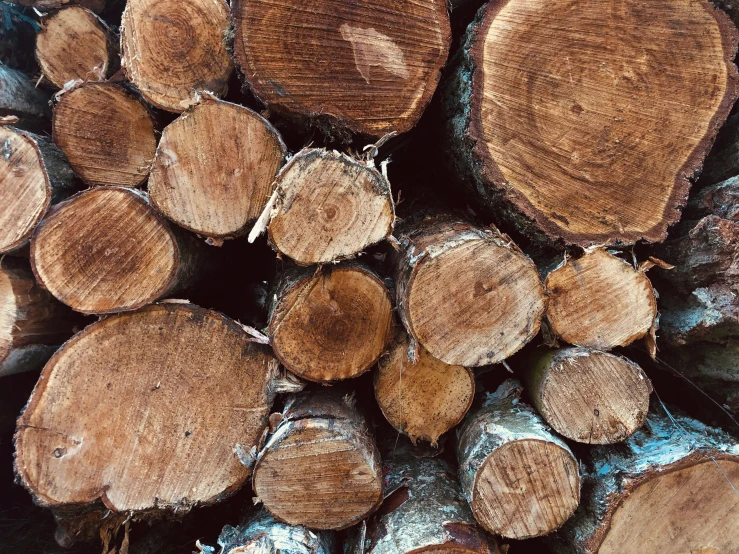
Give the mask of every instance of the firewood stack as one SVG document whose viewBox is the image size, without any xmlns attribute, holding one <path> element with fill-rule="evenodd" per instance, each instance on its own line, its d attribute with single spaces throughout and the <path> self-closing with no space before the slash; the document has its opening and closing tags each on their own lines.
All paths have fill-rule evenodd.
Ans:
<svg viewBox="0 0 739 554">
<path fill-rule="evenodd" d="M 727 14 L 707 0 L 561 0 L 417 1 L 131 0 L 20 0 L 0 5 L 5 23 L 0 38 L 0 381 L 12 388 L 15 373 L 41 371 L 37 384 L 18 419 L 11 446 L 16 479 L 57 521 L 56 541 L 73 549 L 102 540 L 104 552 L 148 552 L 135 530 L 188 517 L 185 552 L 346 554 L 523 553 L 533 543 L 537 552 L 589 554 L 615 552 L 729 554 L 739 553 L 739 429 L 708 426 L 662 402 L 650 379 L 652 364 L 668 364 L 729 414 L 739 410 L 739 116 L 728 117 L 739 94 L 738 31 Z M 199 532 L 198 517 L 235 498 L 244 500 L 216 537 Z M 733 17 L 738 6 L 722 2 Z"/>
</svg>

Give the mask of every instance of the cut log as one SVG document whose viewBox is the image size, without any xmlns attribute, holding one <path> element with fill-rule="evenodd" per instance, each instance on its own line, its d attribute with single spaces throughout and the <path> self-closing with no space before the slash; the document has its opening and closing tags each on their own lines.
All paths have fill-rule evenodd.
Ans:
<svg viewBox="0 0 739 554">
<path fill-rule="evenodd" d="M 277 356 L 287 369 L 304 379 L 321 382 L 352 378 L 366 371 L 378 360 L 389 340 L 392 322 L 392 307 L 390 295 L 384 283 L 366 266 L 350 263 L 335 266 L 322 266 L 318 269 L 292 268 L 284 273 L 274 295 L 269 317 L 269 329 L 272 345 Z"/>
<path fill-rule="evenodd" d="M 42 30 L 37 34 L 36 47 L 36 55 L 44 77 L 56 87 L 63 89 L 68 82 L 78 80 L 89 81 L 105 80 L 118 68 L 118 53 L 110 31 L 104 22 L 92 12 L 79 6 L 68 6 L 42 19 Z"/>
<path fill-rule="evenodd" d="M 493 229 L 481 228 L 451 216 L 432 215 L 399 227 L 395 234 L 399 242 L 399 250 L 394 259 L 397 309 L 411 339 L 427 349 L 432 356 L 448 364 L 474 367 L 501 362 L 515 353 L 538 333 L 546 304 L 544 290 L 535 265 L 505 236 Z"/>
<path fill-rule="evenodd" d="M 582 246 L 664 240 L 668 226 L 678 220 L 693 177 L 737 97 L 737 73 L 733 62 L 739 35 L 727 16 L 706 0 L 610 1 L 575 5 L 568 0 L 502 0 L 486 4 L 470 28 L 455 61 L 442 100 L 447 148 L 445 159 L 461 183 L 465 183 L 482 206 L 531 237 L 556 239 Z M 670 60 L 670 70 L 665 72 L 665 60 Z"/>
<path fill-rule="evenodd" d="M 383 474 L 378 451 L 364 418 L 356 408 L 352 397 L 342 395 L 341 391 L 331 387 L 291 397 L 281 415 L 269 417 L 279 422 L 258 456 L 254 469 L 253 484 L 254 492 L 267 509 L 280 520 L 292 525 L 302 525 L 315 529 L 344 529 L 364 519 L 381 504 L 383 496 Z"/>
<path fill-rule="evenodd" d="M 637 551 L 644 554 L 661 554 L 665 552 L 687 552 L 705 554 L 739 552 L 739 496 L 733 483 L 739 482 L 739 445 L 732 437 L 685 417 L 651 413 L 644 427 L 618 448 L 597 447 L 586 458 L 582 505 L 560 533 L 560 540 L 556 546 L 558 554 L 611 554 Z"/>
<path fill-rule="evenodd" d="M 13 125 L 18 128 L 34 132 L 42 132 L 48 128 L 48 122 L 51 116 L 51 110 L 49 106 L 49 96 L 43 91 L 35 87 L 33 82 L 26 74 L 0 64 L 0 118 L 11 120 L 18 118 Z"/>
<path fill-rule="evenodd" d="M 194 238 L 171 226 L 152 209 L 143 194 L 131 189 L 112 187 L 96 187 L 82 192 L 57 205 L 39 226 L 31 244 L 31 258 L 35 275 L 41 284 L 63 302 L 81 313 L 102 314 L 136 309 L 165 296 L 182 290 L 193 284 L 203 260 L 203 250 Z"/>
<path fill-rule="evenodd" d="M 81 322 L 70 309 L 55 299 L 52 295 L 36 284 L 32 271 L 27 261 L 19 258 L 3 257 L 0 261 L 0 377 L 26 371 L 39 370 L 61 344 L 72 336 L 74 327 Z"/>
<path fill-rule="evenodd" d="M 573 514 L 580 500 L 580 480 L 577 460 L 564 442 L 554 435 L 532 408 L 520 401 L 521 389 L 517 381 L 509 380 L 502 384 L 494 394 L 490 394 L 480 408 L 470 414 L 459 432 L 457 455 L 460 464 L 459 473 L 463 492 L 478 522 L 490 532 L 507 538 L 520 539 L 544 535 L 556 530 Z"/>
<path fill-rule="evenodd" d="M 235 0 L 232 5 L 235 33 L 235 58 L 249 87 L 271 109 L 307 123 L 325 127 L 330 135 L 335 129 L 379 137 L 393 131 L 404 132 L 413 128 L 433 95 L 450 46 L 451 32 L 446 3 L 442 0 L 421 0 L 413 3 L 361 0 L 349 3 L 333 0 L 317 3 L 285 2 L 277 4 L 269 0 Z"/>
<path fill-rule="evenodd" d="M 88 9 L 96 13 L 102 12 L 109 0 L 7 0 L 11 3 L 14 3 L 30 7 L 35 8 L 41 11 L 47 11 L 59 9 L 71 5 L 77 5 Z"/>
<path fill-rule="evenodd" d="M 0 13 L 3 23 L 0 27 L 0 62 L 3 66 L 33 74 L 39 69 L 33 54 L 37 31 L 39 27 L 34 19 L 30 10 L 19 6 L 3 2 L 0 6 Z"/>
<path fill-rule="evenodd" d="M 206 237 L 227 238 L 238 236 L 245 232 L 247 224 L 258 217 L 272 192 L 274 179 L 288 152 L 279 134 L 266 119 L 249 109 L 204 95 L 198 103 L 165 128 L 161 138 L 148 186 L 152 204 L 169 219 L 181 226 Z"/>
<path fill-rule="evenodd" d="M 156 149 L 156 139 L 153 119 L 144 104 L 134 95 L 121 86 L 111 83 L 91 82 L 82 85 L 64 94 L 54 110 L 53 125 L 53 138 L 55 143 L 66 155 L 72 168 L 88 185 L 112 185 L 133 187 L 142 183 L 149 173 Z"/>
<path fill-rule="evenodd" d="M 72 188 L 74 175 L 62 152 L 47 140 L 39 136 L 6 126 L 0 126 L 0 206 L 0 254 L 10 252 L 26 245 L 37 226 L 51 205 L 67 195 Z"/>
<path fill-rule="evenodd" d="M 234 451 L 254 448 L 267 423 L 267 416 L 272 403 L 278 363 L 264 347 L 255 345 L 240 325 L 216 312 L 186 304 L 154 304 L 134 313 L 114 315 L 91 325 L 63 346 L 49 361 L 18 424 L 16 436 L 16 470 L 23 484 L 43 506 L 67 508 L 87 506 L 99 499 L 111 512 L 141 515 L 158 510 L 180 511 L 216 502 L 243 486 L 250 474 Z"/>
<path fill-rule="evenodd" d="M 535 353 L 526 360 L 522 373 L 530 401 L 539 413 L 554 430 L 568 439 L 587 444 L 609 444 L 621 441 L 633 434 L 645 421 L 649 406 L 649 397 L 652 390 L 651 383 L 638 365 L 623 357 L 603 352 L 576 347 Z"/>
<path fill-rule="evenodd" d="M 220 97 L 226 93 L 228 81 L 233 68 L 227 45 L 227 35 L 230 25 L 229 8 L 224 0 L 128 0 L 122 17 L 120 46 L 122 59 L 121 64 L 128 78 L 142 94 L 146 100 L 158 108 L 177 113 L 184 111 L 196 98 L 198 92 L 205 91 Z"/>
<path fill-rule="evenodd" d="M 472 404 L 475 391 L 474 375 L 471 370 L 460 366 L 447 365 L 433 357 L 423 348 L 419 348 L 417 363 L 410 362 L 408 355 L 410 343 L 405 332 L 399 332 L 387 355 L 380 359 L 374 382 L 375 398 L 385 417 L 398 431 L 407 435 L 414 444 L 420 439 L 436 445 L 439 437 L 457 425 L 464 417 Z"/>
<path fill-rule="evenodd" d="M 366 248 L 387 238 L 392 232 L 395 220 L 394 205 L 388 180 L 378 171 L 344 154 L 323 149 L 304 149 L 291 159 L 276 178 L 276 196 L 268 229 L 270 243 L 281 253 L 291 258 L 300 265 L 319 264 L 352 257 Z"/>
<path fill-rule="evenodd" d="M 599 248 L 586 253 L 578 259 L 569 258 L 546 277 L 545 284 L 549 298 L 547 310 L 547 319 L 554 334 L 570 344 L 601 350 L 608 350 L 617 346 L 625 346 L 645 336 L 653 326 L 657 315 L 657 304 L 653 287 L 646 275 L 623 260 Z"/>
</svg>

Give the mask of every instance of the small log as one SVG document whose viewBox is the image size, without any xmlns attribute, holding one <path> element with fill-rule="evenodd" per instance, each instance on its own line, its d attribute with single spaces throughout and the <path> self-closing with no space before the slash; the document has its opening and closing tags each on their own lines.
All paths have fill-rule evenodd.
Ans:
<svg viewBox="0 0 739 554">
<path fill-rule="evenodd" d="M 36 284 L 30 267 L 25 259 L 6 257 L 0 258 L 0 377 L 21 372 L 39 370 L 61 344 L 72 336 L 74 327 L 81 321 L 69 308 L 56 300 L 52 295 Z"/>
<path fill-rule="evenodd" d="M 326 0 L 319 5 L 289 2 L 279 4 L 266 0 L 235 0 L 232 5 L 235 33 L 235 57 L 247 86 L 271 109 L 304 123 L 321 126 L 330 134 L 349 131 L 378 138 L 393 131 L 404 132 L 414 127 L 433 95 L 450 47 L 451 33 L 446 1 L 440 0 L 421 0 L 413 3 L 361 0 L 348 3 L 335 0 Z"/>
<path fill-rule="evenodd" d="M 356 408 L 352 397 L 342 395 L 340 390 L 333 388 L 318 390 L 294 396 L 288 401 L 282 414 L 270 416 L 270 420 L 278 422 L 259 455 L 254 468 L 253 489 L 266 508 L 280 520 L 292 525 L 302 525 L 314 529 L 345 529 L 365 518 L 379 506 L 383 497 L 383 474 L 378 451 L 364 418 Z"/>
<path fill-rule="evenodd" d="M 244 484 L 251 473 L 240 461 L 236 452 L 251 452 L 267 424 L 267 417 L 274 397 L 278 363 L 264 347 L 256 345 L 240 325 L 220 314 L 189 304 L 153 304 L 133 313 L 114 315 L 92 324 L 64 345 L 49 361 L 17 426 L 15 465 L 20 480 L 40 505 L 70 510 L 88 508 L 99 499 L 114 514 L 143 517 L 151 513 L 188 511 L 192 506 L 212 504 L 228 496 Z"/>
<path fill-rule="evenodd" d="M 32 14 L 31 10 L 15 5 L 4 2 L 0 6 L 0 17 L 4 23 L 0 27 L 0 62 L 3 66 L 29 73 L 34 73 L 39 69 L 33 54 L 37 31 L 39 27 Z"/>
<path fill-rule="evenodd" d="M 576 347 L 537 352 L 527 359 L 522 374 L 530 402 L 544 419 L 554 430 L 568 439 L 587 444 L 611 444 L 624 440 L 635 432 L 645 421 L 649 406 L 649 398 L 652 388 L 650 381 L 638 365 L 623 357 L 603 352 Z"/>
<path fill-rule="evenodd" d="M 705 554 L 739 552 L 739 496 L 733 483 L 739 482 L 739 446 L 734 438 L 686 417 L 651 413 L 646 425 L 618 448 L 599 447 L 591 450 L 585 460 L 583 502 L 576 513 L 559 534 L 555 547 L 558 554 L 612 554 L 626 552 L 653 554 L 668 552 L 687 552 Z"/>
<path fill-rule="evenodd" d="M 66 155 L 72 168 L 89 185 L 111 185 L 132 187 L 141 184 L 148 176 L 156 148 L 156 139 L 153 119 L 146 107 L 137 97 L 121 86 L 105 82 L 88 82 L 64 94 L 54 110 L 52 135 L 55 143 Z"/>
<path fill-rule="evenodd" d="M 26 245 L 40 222 L 51 205 L 68 195 L 73 185 L 74 175 L 62 152 L 45 138 L 7 126 L 0 126 L 0 181 L 3 185 L 0 190 L 0 254 L 16 250 Z"/>
<path fill-rule="evenodd" d="M 118 53 L 110 30 L 105 23 L 92 12 L 79 6 L 70 6 L 52 13 L 42 19 L 42 28 L 36 38 L 36 56 L 44 77 L 56 87 L 63 88 L 71 81 L 105 80 L 118 69 Z"/>
<path fill-rule="evenodd" d="M 380 359 L 374 381 L 375 398 L 385 417 L 395 429 L 409 437 L 414 444 L 420 439 L 436 445 L 439 437 L 457 425 L 464 417 L 472 404 L 475 391 L 474 373 L 469 369 L 459 366 L 448 365 L 434 358 L 423 348 L 419 348 L 418 360 L 414 363 L 408 359 L 409 341 L 405 332 L 399 332 L 387 355 Z"/>
<path fill-rule="evenodd" d="M 521 389 L 517 381 L 509 380 L 502 384 L 494 394 L 489 394 L 481 408 L 471 413 L 459 431 L 457 453 L 462 490 L 478 522 L 489 532 L 513 539 L 521 539 L 545 535 L 557 529 L 573 514 L 580 500 L 580 480 L 577 460 L 564 442 L 553 434 L 532 408 L 520 401 Z"/>
<path fill-rule="evenodd" d="M 657 302 L 652 284 L 643 272 L 634 268 L 623 260 L 599 248 L 587 252 L 578 259 L 568 257 L 564 262 L 547 276 L 545 284 L 549 298 L 547 310 L 547 319 L 554 334 L 570 344 L 601 350 L 608 350 L 617 346 L 625 346 L 645 336 L 653 326 L 657 315 Z"/>
<path fill-rule="evenodd" d="M 152 204 L 166 217 L 179 225 L 203 236 L 221 239 L 243 235 L 247 225 L 258 217 L 272 192 L 274 179 L 288 152 L 279 134 L 268 121 L 250 109 L 205 95 L 196 104 L 164 129 L 157 152 L 148 186 Z"/>
<path fill-rule="evenodd" d="M 38 227 L 31 244 L 31 259 L 37 280 L 57 298 L 77 311 L 89 314 L 102 314 L 136 309 L 163 297 L 185 289 L 194 283 L 203 260 L 203 250 L 192 236 L 171 226 L 152 209 L 145 195 L 132 189 L 112 187 L 96 187 L 84 191 L 57 205 Z"/>
<path fill-rule="evenodd" d="M 387 238 L 392 232 L 395 220 L 394 205 L 388 180 L 377 170 L 338 152 L 315 148 L 302 150 L 285 166 L 276 179 L 277 194 L 268 228 L 270 243 L 281 253 L 291 258 L 300 265 L 325 263 L 354 256 L 366 248 Z"/>
<path fill-rule="evenodd" d="M 400 226 L 395 233 L 400 247 L 394 258 L 397 310 L 411 339 L 427 349 L 431 355 L 447 364 L 473 367 L 502 362 L 521 348 L 538 333 L 546 304 L 544 290 L 535 265 L 516 246 L 509 238 L 493 229 L 481 228 L 453 216 L 433 215 Z"/>
<path fill-rule="evenodd" d="M 269 314 L 269 328 L 270 338 L 275 354 L 289 371 L 307 380 L 325 382 L 355 377 L 367 370 L 378 360 L 390 338 L 392 319 L 392 307 L 390 295 L 384 283 L 367 266 L 346 263 L 338 266 L 322 266 L 317 269 L 291 268 L 284 273 L 274 295 Z"/>
<path fill-rule="evenodd" d="M 535 239 L 554 239 L 581 246 L 631 244 L 643 238 L 654 243 L 665 239 L 669 225 L 678 221 L 693 177 L 737 97 L 737 72 L 733 62 L 739 35 L 728 17 L 707 0 L 657 0 L 649 2 L 615 0 L 574 6 L 570 1 L 502 0 L 486 4 L 473 22 L 453 63 L 441 100 L 446 148 L 444 159 L 461 185 L 467 187 L 481 207 Z M 663 60 L 671 60 L 671 73 L 663 72 Z M 675 109 L 676 104 L 691 106 L 690 110 Z M 604 29 L 604 18 L 614 23 Z M 692 53 L 675 58 L 674 52 Z"/>
<path fill-rule="evenodd" d="M 227 35 L 230 25 L 229 8 L 224 0 L 128 0 L 122 17 L 120 42 L 121 64 L 128 78 L 148 102 L 161 109 L 177 113 L 183 112 L 196 98 L 198 92 L 205 91 L 219 97 L 225 95 L 233 66 L 227 47 Z"/>
<path fill-rule="evenodd" d="M 49 106 L 50 97 L 43 91 L 35 87 L 33 81 L 24 73 L 0 64 L 0 118 L 11 120 L 18 118 L 14 126 L 21 129 L 34 132 L 44 132 L 48 127 L 48 121 L 51 116 L 51 110 Z"/>
<path fill-rule="evenodd" d="M 96 13 L 101 13 L 106 6 L 109 0 L 8 0 L 9 2 L 38 9 L 40 11 L 48 11 L 63 8 L 72 5 L 76 5 L 90 10 Z"/>
</svg>

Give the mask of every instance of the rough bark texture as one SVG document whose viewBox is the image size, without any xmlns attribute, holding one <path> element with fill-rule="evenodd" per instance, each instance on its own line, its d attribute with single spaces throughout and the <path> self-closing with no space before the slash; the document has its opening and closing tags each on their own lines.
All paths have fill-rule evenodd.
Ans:
<svg viewBox="0 0 739 554">
<path fill-rule="evenodd" d="M 65 93 L 54 110 L 52 135 L 54 142 L 66 155 L 72 168 L 89 185 L 137 186 L 143 182 L 148 175 L 154 156 L 157 144 L 152 116 L 138 97 L 120 85 L 103 82 L 89 82 Z"/>
<path fill-rule="evenodd" d="M 9 117 L 18 119 L 14 125 L 18 128 L 29 131 L 40 132 L 46 129 L 51 115 L 51 110 L 49 106 L 49 96 L 42 90 L 35 88 L 34 83 L 27 74 L 0 64 L 0 117 L 5 118 Z"/>
<path fill-rule="evenodd" d="M 448 364 L 473 367 L 500 362 L 515 353 L 538 333 L 546 302 L 543 287 L 535 266 L 508 237 L 492 229 L 477 227 L 452 215 L 431 215 L 399 226 L 395 233 L 400 245 L 394 259 L 397 309 L 411 340 L 426 348 L 431 355 Z M 418 345 L 412 344 L 411 350 L 415 351 Z"/>
<path fill-rule="evenodd" d="M 279 134 L 268 121 L 248 108 L 218 100 L 209 95 L 203 95 L 198 103 L 165 128 L 160 141 L 148 186 L 153 205 L 169 219 L 181 226 L 204 236 L 218 239 L 234 237 L 245 233 L 248 224 L 259 216 L 273 190 L 274 179 L 288 152 Z"/>
<path fill-rule="evenodd" d="M 62 152 L 46 139 L 36 135 L 10 127 L 0 126 L 0 206 L 0 254 L 16 250 L 26 245 L 37 226 L 51 205 L 68 195 L 72 188 L 74 175 Z"/>
<path fill-rule="evenodd" d="M 84 191 L 55 206 L 38 228 L 32 240 L 31 259 L 36 277 L 42 285 L 64 303 L 82 313 L 99 314 L 133 310 L 163 297 L 185 289 L 194 283 L 204 261 L 203 249 L 191 235 L 170 225 L 154 211 L 143 193 L 128 188 L 110 187 L 96 187 Z"/>
<path fill-rule="evenodd" d="M 457 55 L 442 98 L 448 152 L 445 157 L 458 180 L 469 186 L 481 205 L 535 239 L 546 236 L 582 246 L 664 240 L 668 226 L 680 218 L 679 206 L 686 200 L 690 179 L 698 169 L 737 96 L 737 72 L 733 63 L 738 35 L 728 17 L 705 0 L 662 0 L 646 3 L 635 0 L 576 5 L 566 0 L 551 1 L 495 0 L 480 10 Z M 670 59 L 671 72 L 663 72 L 664 60 Z M 690 111 L 675 109 L 678 103 L 692 106 Z"/>
<path fill-rule="evenodd" d="M 364 519 L 381 504 L 383 496 L 383 474 L 378 451 L 364 418 L 357 410 L 351 397 L 342 395 L 342 390 L 331 388 L 291 397 L 281 415 L 270 416 L 272 433 L 258 456 L 254 469 L 253 486 L 255 493 L 269 511 L 279 519 L 293 525 L 302 525 L 315 529 L 344 529 Z"/>
<path fill-rule="evenodd" d="M 276 355 L 290 371 L 305 379 L 322 382 L 352 378 L 366 371 L 378 360 L 390 338 L 392 319 L 392 307 L 390 295 L 385 285 L 376 274 L 367 267 L 356 263 L 345 263 L 337 266 L 322 266 L 317 269 L 288 268 L 283 274 L 272 297 L 269 319 L 270 340 Z"/>
<path fill-rule="evenodd" d="M 325 263 L 354 256 L 369 246 L 387 238 L 392 232 L 395 221 L 394 205 L 388 180 L 377 170 L 344 154 L 323 149 L 305 149 L 293 157 L 276 178 L 276 197 L 273 205 L 268 229 L 270 242 L 279 251 L 301 265 Z"/>
<path fill-rule="evenodd" d="M 226 36 L 230 25 L 229 8 L 224 0 L 128 0 L 122 17 L 120 42 L 121 64 L 127 76 L 148 102 L 161 109 L 178 113 L 184 111 L 196 98 L 198 92 L 206 91 L 220 97 L 226 94 L 229 77 L 233 68 L 226 44 Z"/>
<path fill-rule="evenodd" d="M 36 38 L 36 34 L 39 29 L 38 23 L 33 19 L 31 10 L 4 2 L 0 6 L 0 17 L 2 21 L 0 28 L 0 63 L 10 68 L 30 73 L 39 70 L 33 55 L 33 51 Z"/>
<path fill-rule="evenodd" d="M 46 11 L 55 10 L 70 5 L 77 5 L 88 9 L 96 13 L 100 13 L 106 6 L 109 0 L 8 0 L 12 3 L 16 3 L 21 5 L 35 8 L 41 11 Z"/>
<path fill-rule="evenodd" d="M 555 545 L 557 552 L 563 554 L 612 554 L 632 551 L 647 554 L 661 554 L 665 552 L 687 552 L 705 554 L 727 553 L 739 551 L 739 496 L 734 485 L 739 481 L 739 447 L 735 439 L 686 417 L 653 412 L 648 417 L 647 424 L 624 443 L 615 447 L 599 447 L 591 450 L 585 460 L 583 500 L 575 515 L 560 532 Z"/>
<path fill-rule="evenodd" d="M 302 121 L 326 127 L 329 133 L 346 130 L 376 137 L 395 131 L 404 132 L 413 128 L 433 95 L 450 46 L 451 33 L 446 3 L 442 0 L 423 0 L 411 3 L 362 0 L 348 3 L 336 0 L 317 2 L 276 2 L 272 0 L 235 0 L 232 7 L 235 30 L 235 57 L 248 86 L 269 108 Z"/>
<path fill-rule="evenodd" d="M 522 374 L 530 402 L 553 429 L 568 439 L 589 444 L 609 444 L 621 441 L 634 433 L 645 421 L 649 406 L 649 396 L 652 390 L 650 381 L 638 365 L 623 357 L 603 352 L 576 347 L 537 352 L 527 358 L 522 368 Z"/>
<path fill-rule="evenodd" d="M 484 404 L 470 414 L 458 433 L 457 455 L 462 489 L 478 522 L 489 531 L 507 538 L 520 539 L 548 534 L 561 526 L 577 508 L 580 498 L 580 480 L 577 460 L 564 442 L 554 435 L 532 408 L 520 401 L 521 389 L 518 381 L 508 380 L 493 394 L 488 394 Z"/>
</svg>

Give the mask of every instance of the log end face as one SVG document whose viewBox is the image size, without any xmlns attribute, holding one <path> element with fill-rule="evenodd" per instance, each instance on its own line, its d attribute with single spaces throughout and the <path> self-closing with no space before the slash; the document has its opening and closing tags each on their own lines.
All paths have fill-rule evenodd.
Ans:
<svg viewBox="0 0 739 554">
<path fill-rule="evenodd" d="M 14 328 L 17 318 L 17 306 L 16 297 L 10 275 L 8 275 L 0 266 L 0 368 L 2 368 L 5 361 L 9 355 L 13 344 L 13 338 Z"/>
</svg>

